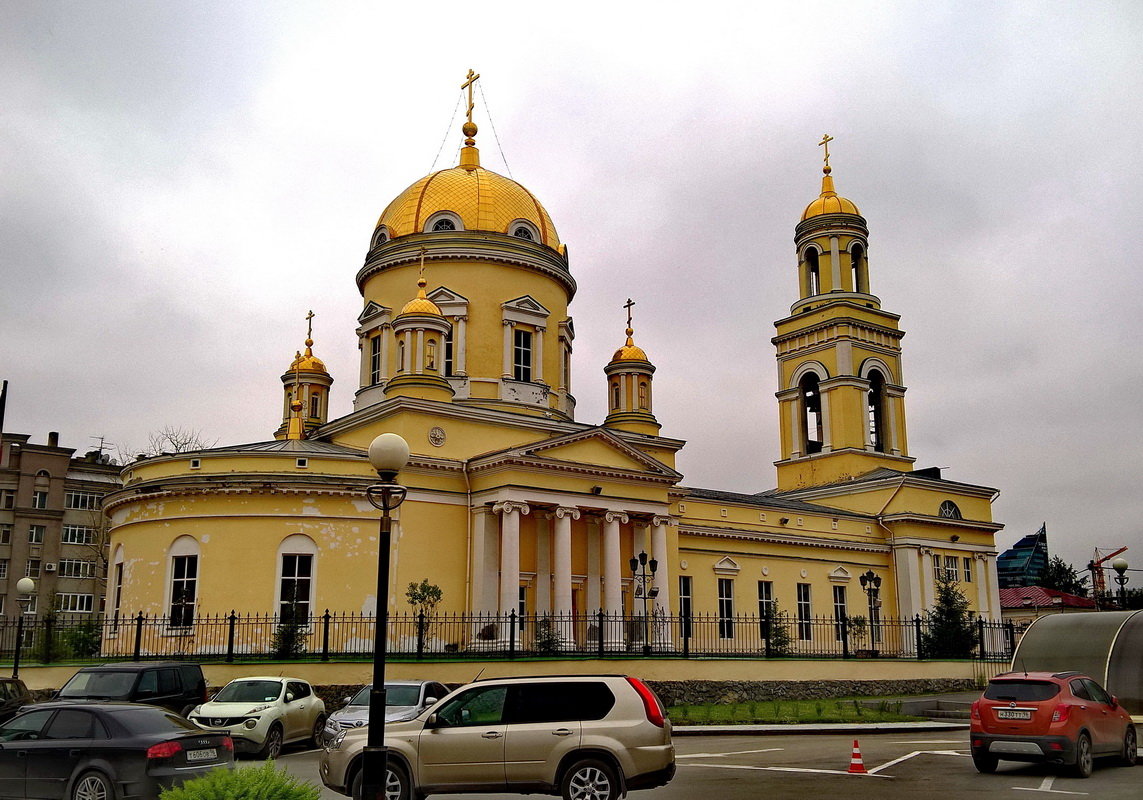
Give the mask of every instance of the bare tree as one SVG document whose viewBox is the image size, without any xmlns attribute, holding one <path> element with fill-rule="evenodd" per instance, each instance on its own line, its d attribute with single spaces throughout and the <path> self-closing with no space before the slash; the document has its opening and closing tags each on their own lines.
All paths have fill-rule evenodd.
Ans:
<svg viewBox="0 0 1143 800">
<path fill-rule="evenodd" d="M 147 446 L 139 449 L 134 448 L 130 445 L 116 445 L 119 463 L 128 464 L 140 457 L 148 457 L 166 454 L 187 452 L 206 449 L 216 446 L 218 439 L 207 441 L 200 430 L 178 426 L 168 425 L 149 433 Z"/>
</svg>

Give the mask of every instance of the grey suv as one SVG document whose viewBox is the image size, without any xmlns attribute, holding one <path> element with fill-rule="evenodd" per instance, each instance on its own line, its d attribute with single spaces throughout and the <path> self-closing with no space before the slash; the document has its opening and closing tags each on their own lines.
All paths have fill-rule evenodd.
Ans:
<svg viewBox="0 0 1143 800">
<path fill-rule="evenodd" d="M 671 780 L 676 769 L 670 723 L 658 698 L 642 680 L 617 674 L 490 679 L 463 686 L 414 719 L 385 725 L 385 744 L 389 749 L 385 800 L 411 800 L 435 793 L 476 792 L 558 793 L 566 800 L 616 800 L 629 790 L 662 786 Z M 367 739 L 367 728 L 340 731 L 322 754 L 320 773 L 325 785 L 356 800 L 361 799 L 361 754 Z"/>
</svg>

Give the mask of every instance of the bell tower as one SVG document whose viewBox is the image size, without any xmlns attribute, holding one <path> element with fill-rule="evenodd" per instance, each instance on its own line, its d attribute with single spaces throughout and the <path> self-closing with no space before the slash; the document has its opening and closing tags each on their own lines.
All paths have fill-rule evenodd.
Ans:
<svg viewBox="0 0 1143 800">
<path fill-rule="evenodd" d="M 777 321 L 774 342 L 778 360 L 781 457 L 776 463 L 779 490 L 785 491 L 844 481 L 883 466 L 908 472 L 913 462 L 907 447 L 901 355 L 902 332 L 898 326 L 899 316 L 882 310 L 880 300 L 871 293 L 868 254 L 868 228 L 855 203 L 835 192 L 828 148 L 831 137 L 823 136 L 824 162 L 821 195 L 807 206 L 795 231 L 799 296 L 786 318 Z"/>
</svg>

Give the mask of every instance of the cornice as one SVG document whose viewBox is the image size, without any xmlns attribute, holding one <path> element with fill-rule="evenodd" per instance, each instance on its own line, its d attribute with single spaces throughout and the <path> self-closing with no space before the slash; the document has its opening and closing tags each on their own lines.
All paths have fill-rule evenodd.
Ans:
<svg viewBox="0 0 1143 800">
<path fill-rule="evenodd" d="M 780 496 L 791 499 L 806 500 L 894 489 L 899 485 L 973 497 L 990 498 L 997 492 L 994 488 L 978 485 L 945 480 L 936 481 L 903 473 L 870 480 L 856 480 L 851 482 L 831 484 L 825 486 L 793 490 L 782 492 Z M 877 453 L 878 458 L 887 454 Z M 908 461 L 916 460 L 909 456 Z M 854 450 L 855 453 L 866 452 Z"/>
<path fill-rule="evenodd" d="M 980 531 L 995 532 L 1004 528 L 1003 524 L 999 523 L 960 519 L 955 519 L 923 514 L 912 512 L 901 512 L 894 514 L 887 514 L 881 518 L 883 523 L 888 524 L 899 522 L 921 523 L 925 524 L 962 529 L 967 528 Z"/>
<path fill-rule="evenodd" d="M 270 473 L 229 473 L 215 475 L 181 476 L 141 481 L 104 497 L 103 506 L 105 513 L 130 502 L 147 502 L 160 497 L 199 495 L 283 495 L 292 494 L 342 496 L 363 496 L 366 487 L 377 482 L 376 476 L 328 476 L 312 475 L 298 476 Z"/>
<path fill-rule="evenodd" d="M 897 328 L 852 316 L 836 316 L 811 323 L 784 334 L 779 334 L 771 339 L 774 344 L 841 325 L 848 325 L 858 328 L 871 330 L 899 340 L 905 336 L 905 332 Z M 880 309 L 866 308 L 847 300 L 836 299 L 823 301 L 822 305 L 813 310 L 816 311 L 839 307 L 850 307 L 863 313 L 886 317 L 894 322 L 900 321 L 900 316 Z M 799 314 L 793 314 L 774 322 L 775 327 L 812 318 L 812 311 Z"/>
<path fill-rule="evenodd" d="M 684 520 L 679 520 L 678 525 L 680 538 L 684 533 L 700 537 L 740 540 L 803 547 L 812 547 L 823 549 L 878 553 L 889 553 L 892 549 L 886 544 L 839 539 L 828 539 L 819 537 L 801 536 L 771 532 L 754 532 L 733 528 L 726 528 L 691 525 Z"/>
</svg>

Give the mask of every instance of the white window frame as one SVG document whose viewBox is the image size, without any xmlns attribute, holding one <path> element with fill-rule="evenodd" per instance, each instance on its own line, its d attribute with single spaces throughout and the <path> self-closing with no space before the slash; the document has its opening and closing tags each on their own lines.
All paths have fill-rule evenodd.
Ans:
<svg viewBox="0 0 1143 800">
<path fill-rule="evenodd" d="M 46 526 L 44 525 L 33 524 L 29 526 L 28 537 L 28 544 L 43 544 L 46 536 Z"/>
<path fill-rule="evenodd" d="M 74 510 L 97 510 L 100 506 L 101 496 L 97 493 L 74 490 L 68 490 L 65 494 L 65 509 Z"/>
<path fill-rule="evenodd" d="M 848 611 L 846 587 L 843 585 L 832 585 L 833 605 L 833 609 L 835 625 L 835 636 L 837 641 L 842 641 L 842 622 L 848 618 Z"/>
<path fill-rule="evenodd" d="M 45 510 L 48 508 L 48 502 L 49 492 L 45 490 L 34 490 L 32 498 L 32 509 Z"/>
<path fill-rule="evenodd" d="M 296 602 L 306 608 L 306 617 L 312 616 L 315 608 L 318 561 L 318 547 L 312 538 L 303 534 L 293 534 L 284 538 L 279 546 L 276 558 L 276 576 L 274 586 L 273 608 L 279 616 L 283 616 L 283 595 L 286 581 L 298 580 L 297 575 L 284 575 L 286 556 L 308 556 L 310 567 L 306 598 L 299 597 Z"/>
<path fill-rule="evenodd" d="M 797 615 L 797 631 L 798 639 L 804 641 L 812 641 L 812 585 L 807 583 L 796 583 L 797 599 L 796 603 Z"/>
<path fill-rule="evenodd" d="M 59 593 L 56 595 L 57 601 L 57 610 L 64 613 L 92 613 L 94 609 L 94 595 L 89 593 Z"/>
<path fill-rule="evenodd" d="M 58 563 L 58 576 L 62 578 L 72 578 L 87 579 L 96 577 L 96 565 L 95 561 L 91 560 L 67 558 L 62 558 Z"/>
<path fill-rule="evenodd" d="M 89 545 L 93 544 L 95 540 L 96 529 L 90 526 L 68 525 L 65 524 L 62 529 L 61 536 L 61 543 L 66 544 Z"/>
<path fill-rule="evenodd" d="M 731 640 L 735 639 L 734 622 L 734 578 L 717 578 L 718 595 L 718 635 L 721 640 Z"/>
<path fill-rule="evenodd" d="M 201 575 L 200 545 L 193 536 L 183 535 L 175 539 L 168 550 L 165 608 L 168 628 L 177 631 L 189 630 L 193 627 L 197 613 L 197 585 Z M 177 576 L 176 565 L 192 563 L 182 559 L 193 559 L 195 575 L 191 578 Z M 185 599 L 187 586 L 191 587 L 189 604 Z M 177 601 L 179 612 L 175 613 Z M 187 608 L 189 605 L 189 621 Z"/>
</svg>

